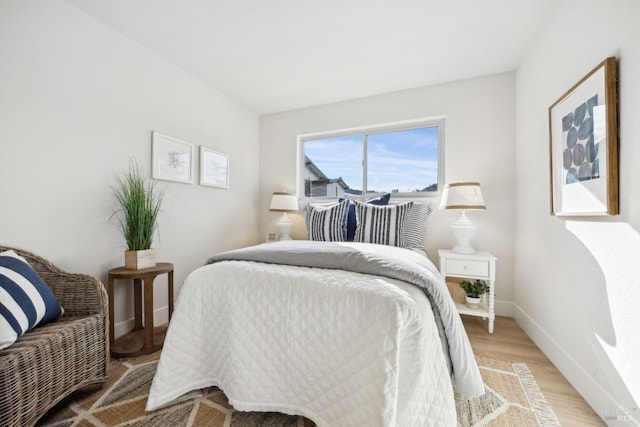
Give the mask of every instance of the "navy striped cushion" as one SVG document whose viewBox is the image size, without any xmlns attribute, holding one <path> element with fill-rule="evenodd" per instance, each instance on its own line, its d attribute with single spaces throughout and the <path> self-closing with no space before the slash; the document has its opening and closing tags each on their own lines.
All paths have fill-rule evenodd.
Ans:
<svg viewBox="0 0 640 427">
<path fill-rule="evenodd" d="M 359 242 L 372 243 L 404 247 L 404 226 L 407 215 L 414 202 L 409 202 L 395 205 L 383 206 L 379 206 L 362 203 L 356 201 L 356 206 L 357 226 L 354 241 Z"/>
<path fill-rule="evenodd" d="M 404 230 L 404 243 L 406 248 L 417 248 L 425 250 L 423 243 L 427 237 L 428 225 L 427 220 L 433 209 L 433 205 L 431 202 L 421 203 L 415 201 L 406 218 Z"/>
<path fill-rule="evenodd" d="M 333 202 L 321 203 L 320 204 L 316 203 L 312 204 L 310 203 L 304 206 L 302 209 L 305 219 L 305 225 L 307 230 L 311 229 L 310 228 L 309 221 L 309 214 L 312 207 L 317 208 L 324 208 L 328 207 L 335 206 L 339 203 L 334 201 Z"/>
<path fill-rule="evenodd" d="M 357 225 L 356 215 L 355 208 L 355 199 L 350 199 L 350 202 L 347 215 L 347 241 L 353 241 L 355 236 L 355 232 Z M 363 201 L 366 203 L 377 205 L 388 205 L 390 199 L 391 193 L 386 193 Z M 338 199 L 338 202 L 341 202 L 346 199 L 342 197 Z"/>
<path fill-rule="evenodd" d="M 9 346 L 28 330 L 39 324 L 55 320 L 62 314 L 62 310 L 51 290 L 24 258 L 10 250 L 0 253 L 0 350 Z"/>
<path fill-rule="evenodd" d="M 344 202 L 327 206 L 308 205 L 306 209 L 307 213 L 306 217 L 307 221 L 308 235 L 308 240 L 321 241 L 346 241 L 346 225 L 347 213 L 349 202 L 344 200 Z"/>
</svg>

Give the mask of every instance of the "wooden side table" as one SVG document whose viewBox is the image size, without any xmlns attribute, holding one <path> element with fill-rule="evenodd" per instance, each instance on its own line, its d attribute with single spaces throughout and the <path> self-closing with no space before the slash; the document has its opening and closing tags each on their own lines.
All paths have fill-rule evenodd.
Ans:
<svg viewBox="0 0 640 427">
<path fill-rule="evenodd" d="M 109 319 L 109 332 L 111 355 L 115 357 L 136 357 L 154 352 L 162 348 L 167 327 L 154 327 L 153 320 L 153 282 L 158 275 L 168 273 L 168 287 L 169 321 L 173 311 L 173 263 L 157 263 L 155 267 L 135 270 L 122 267 L 112 269 L 108 273 Z M 115 279 L 133 279 L 135 313 L 133 330 L 116 340 L 114 333 L 114 283 Z M 142 299 L 143 285 L 144 283 L 144 302 Z M 143 321 L 143 310 L 144 312 L 144 324 Z"/>
</svg>

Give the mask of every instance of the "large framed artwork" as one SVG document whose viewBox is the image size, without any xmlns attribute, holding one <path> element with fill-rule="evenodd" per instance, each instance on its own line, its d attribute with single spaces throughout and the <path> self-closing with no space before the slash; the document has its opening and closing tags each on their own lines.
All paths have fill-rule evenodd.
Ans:
<svg viewBox="0 0 640 427">
<path fill-rule="evenodd" d="M 551 200 L 551 215 L 581 216 L 614 215 L 619 214 L 618 199 L 618 154 L 616 57 L 611 57 L 606 59 L 569 90 L 549 108 L 550 156 Z"/>
<path fill-rule="evenodd" d="M 229 155 L 203 146 L 200 146 L 200 185 L 229 189 Z"/>
<path fill-rule="evenodd" d="M 154 131 L 152 134 L 152 177 L 156 179 L 172 181 L 189 184 L 193 184 L 193 157 L 194 145 L 176 138 Z"/>
</svg>

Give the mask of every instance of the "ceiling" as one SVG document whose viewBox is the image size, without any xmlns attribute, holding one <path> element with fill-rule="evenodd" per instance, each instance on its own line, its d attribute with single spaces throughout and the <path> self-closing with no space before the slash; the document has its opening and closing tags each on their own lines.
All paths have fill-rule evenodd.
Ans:
<svg viewBox="0 0 640 427">
<path fill-rule="evenodd" d="M 210 85 L 243 103 L 257 113 L 262 115 L 501 72 L 515 70 L 554 6 L 553 0 L 187 0 L 66 0 L 71 4 Z"/>
</svg>

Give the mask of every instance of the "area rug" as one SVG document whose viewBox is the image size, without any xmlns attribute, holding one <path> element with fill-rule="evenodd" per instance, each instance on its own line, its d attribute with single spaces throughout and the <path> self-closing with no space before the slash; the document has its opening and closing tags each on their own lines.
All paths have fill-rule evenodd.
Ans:
<svg viewBox="0 0 640 427">
<path fill-rule="evenodd" d="M 41 419 L 38 425 L 52 427 L 75 426 L 86 427 L 102 426 L 152 427 L 160 426 L 263 427 L 313 427 L 315 423 L 302 417 L 270 412 L 242 412 L 233 410 L 222 390 L 212 387 L 195 393 L 186 400 L 152 412 L 145 412 L 144 408 L 157 363 L 158 353 L 149 356 L 121 361 L 114 361 L 110 364 L 108 384 L 102 388 L 79 392 L 62 402 Z M 459 427 L 491 426 L 496 427 L 543 427 L 560 425 L 553 412 L 546 402 L 526 364 L 503 362 L 479 356 L 478 360 L 487 391 L 481 398 L 467 399 L 455 394 Z"/>
</svg>

